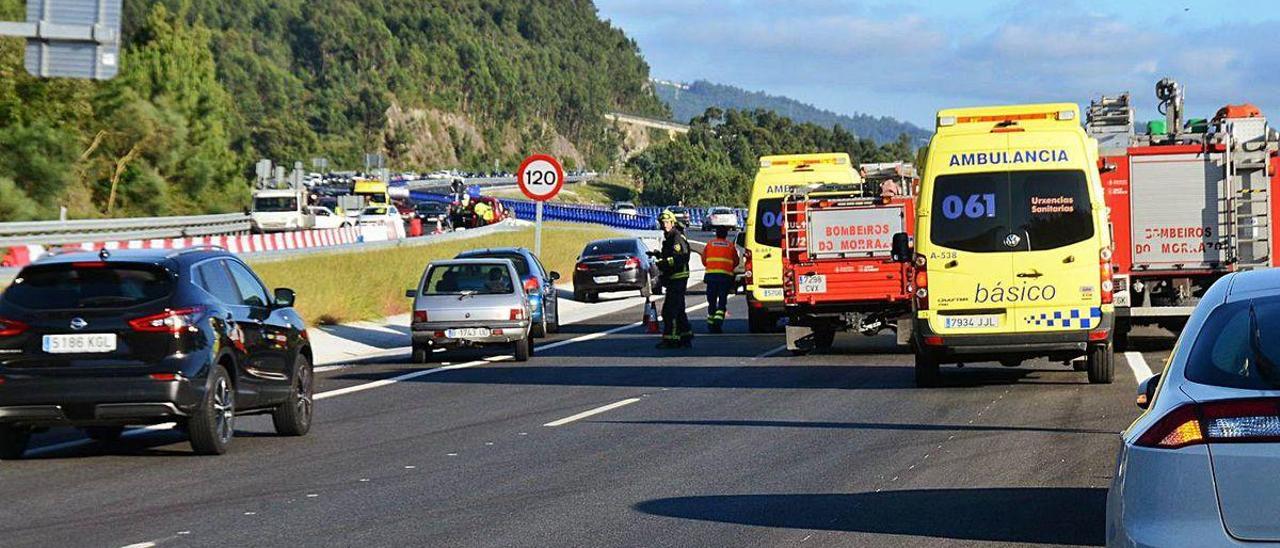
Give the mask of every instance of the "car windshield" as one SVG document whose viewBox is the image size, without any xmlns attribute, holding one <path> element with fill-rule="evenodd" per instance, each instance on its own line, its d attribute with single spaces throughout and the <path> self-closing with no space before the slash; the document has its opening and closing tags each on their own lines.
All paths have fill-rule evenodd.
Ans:
<svg viewBox="0 0 1280 548">
<path fill-rule="evenodd" d="M 297 199 L 293 197 L 258 197 L 254 199 L 254 211 L 261 212 L 292 212 L 297 210 Z"/>
<path fill-rule="evenodd" d="M 457 257 L 471 259 L 475 258 L 506 259 L 511 260 L 517 270 L 517 274 L 523 278 L 530 274 L 530 269 L 528 261 L 522 255 L 515 253 L 503 253 L 493 252 L 489 253 L 468 253 Z"/>
<path fill-rule="evenodd" d="M 423 295 L 442 295 L 475 294 L 488 295 L 513 293 L 515 285 L 512 281 L 506 265 L 497 263 L 478 264 L 438 265 L 430 268 L 422 288 Z"/>
<path fill-rule="evenodd" d="M 1041 171 L 990 172 L 939 176 L 934 183 L 930 229 L 931 241 L 940 246 L 964 251 L 987 252 L 1054 249 L 1082 241 L 1093 237 L 1092 208 L 1084 172 L 1076 170 L 1045 170 Z M 1006 239 L 1011 233 L 1021 237 L 1016 239 Z"/>
<path fill-rule="evenodd" d="M 1266 390 L 1280 388 L 1280 339 L 1270 335 L 1280 330 L 1280 297 L 1269 297 L 1223 305 L 1211 313 L 1200 330 L 1186 368 L 1186 377 L 1196 383 L 1232 388 Z"/>
<path fill-rule="evenodd" d="M 99 262 L 86 262 L 31 266 L 20 273 L 3 295 L 5 301 L 23 308 L 41 310 L 112 308 L 132 306 L 162 298 L 172 294 L 173 282 L 169 275 L 159 266 L 140 264 L 114 264 Z"/>
<path fill-rule="evenodd" d="M 582 257 L 590 257 L 606 255 L 631 254 L 636 252 L 637 248 L 634 240 L 620 239 L 614 240 L 604 240 L 593 242 L 587 245 L 582 252 Z"/>
</svg>

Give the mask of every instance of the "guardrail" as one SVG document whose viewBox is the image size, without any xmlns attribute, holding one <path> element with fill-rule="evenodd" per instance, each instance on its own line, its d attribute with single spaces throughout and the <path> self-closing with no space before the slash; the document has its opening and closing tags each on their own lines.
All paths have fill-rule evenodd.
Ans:
<svg viewBox="0 0 1280 548">
<path fill-rule="evenodd" d="M 517 182 L 515 177 L 487 177 L 485 178 L 461 178 L 466 186 L 474 185 L 485 188 L 508 186 L 515 186 Z M 435 189 L 448 189 L 452 181 L 451 179 L 425 179 L 404 182 L 404 186 L 408 187 L 410 191 L 427 191 Z M 565 183 L 577 183 L 595 179 L 596 175 L 574 175 L 565 177 Z"/>
<path fill-rule="evenodd" d="M 242 213 L 214 215 L 59 221 L 47 221 L 0 223 L 0 246 L 72 244 L 95 241 L 130 240 L 141 240 L 235 234 L 248 232 L 250 228 L 250 217 Z"/>
<path fill-rule="evenodd" d="M 625 229 L 640 230 L 650 230 L 656 228 L 656 218 L 645 215 L 626 215 L 611 211 L 589 207 L 584 207 L 553 204 L 544 204 L 543 216 L 544 220 L 595 224 Z M 503 206 L 514 213 L 517 219 L 529 221 L 535 220 L 536 203 L 528 201 L 501 199 Z M 424 192 L 412 192 L 411 197 L 416 200 L 452 203 L 452 195 Z"/>
</svg>

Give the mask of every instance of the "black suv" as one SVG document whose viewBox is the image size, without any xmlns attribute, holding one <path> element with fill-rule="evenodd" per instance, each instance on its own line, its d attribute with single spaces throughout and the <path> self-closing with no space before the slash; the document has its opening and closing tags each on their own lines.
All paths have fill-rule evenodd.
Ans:
<svg viewBox="0 0 1280 548">
<path fill-rule="evenodd" d="M 0 297 L 0 458 L 18 458 L 23 454 L 33 430 L 53 426 L 77 426 L 93 439 L 107 441 L 120 437 L 124 426 L 173 422 L 189 433 L 191 445 L 198 454 L 222 454 L 234 434 L 234 419 L 237 414 L 271 413 L 278 434 L 294 436 L 306 435 L 312 421 L 312 356 L 305 325 L 293 308 L 294 292 L 276 288 L 273 297 L 249 267 L 234 255 L 215 248 L 197 248 L 182 251 L 148 250 L 81 252 L 51 256 L 24 268 Z"/>
</svg>

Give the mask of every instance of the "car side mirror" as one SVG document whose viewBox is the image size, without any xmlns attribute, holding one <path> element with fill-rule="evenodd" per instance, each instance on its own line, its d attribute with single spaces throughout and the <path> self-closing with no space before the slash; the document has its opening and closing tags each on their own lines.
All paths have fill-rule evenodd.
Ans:
<svg viewBox="0 0 1280 548">
<path fill-rule="evenodd" d="M 408 298 L 416 298 L 418 293 L 417 290 L 413 289 L 409 289 L 405 291 L 405 297 Z"/>
<path fill-rule="evenodd" d="M 296 300 L 296 294 L 292 289 L 286 288 L 276 288 L 273 293 L 275 306 L 279 308 L 289 307 L 293 306 Z"/>
<path fill-rule="evenodd" d="M 561 279 L 561 275 L 556 271 L 551 271 L 550 274 L 550 279 L 554 281 L 557 281 Z"/>
<path fill-rule="evenodd" d="M 896 262 L 904 263 L 911 262 L 911 253 L 910 238 L 908 234 L 904 232 L 894 233 L 892 240 L 892 245 L 891 249 L 892 259 Z"/>
<path fill-rule="evenodd" d="M 1140 383 L 1137 390 L 1136 406 L 1142 409 L 1148 409 L 1155 396 L 1155 392 L 1159 384 L 1161 378 L 1161 374 L 1155 374 Z"/>
</svg>

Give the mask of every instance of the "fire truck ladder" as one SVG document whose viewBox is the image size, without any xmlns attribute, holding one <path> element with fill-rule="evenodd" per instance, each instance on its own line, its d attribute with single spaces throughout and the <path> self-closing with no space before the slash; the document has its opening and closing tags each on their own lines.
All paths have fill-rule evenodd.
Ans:
<svg viewBox="0 0 1280 548">
<path fill-rule="evenodd" d="M 1225 232 L 1226 260 L 1244 270 L 1270 265 L 1270 223 L 1271 199 L 1266 178 L 1267 165 L 1265 151 L 1261 153 L 1246 150 L 1233 134 L 1231 123 L 1225 124 L 1224 185 L 1225 214 L 1227 226 Z"/>
</svg>

